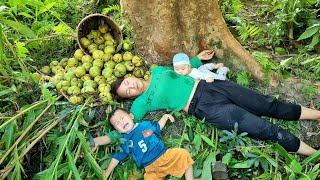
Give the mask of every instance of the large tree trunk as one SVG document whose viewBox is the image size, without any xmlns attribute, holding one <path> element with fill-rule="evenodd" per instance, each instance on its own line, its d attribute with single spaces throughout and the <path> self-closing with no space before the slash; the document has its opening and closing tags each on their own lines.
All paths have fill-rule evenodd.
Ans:
<svg viewBox="0 0 320 180">
<path fill-rule="evenodd" d="M 171 0 L 167 1 L 159 0 L 146 1 L 142 0 L 121 0 L 121 5 L 125 16 L 133 27 L 133 39 L 136 44 L 136 49 L 143 53 L 146 58 L 147 62 L 165 65 L 171 64 L 173 55 L 179 52 L 183 52 L 193 56 L 205 49 L 214 49 L 216 53 L 216 62 L 222 62 L 231 67 L 234 67 L 249 71 L 257 79 L 262 80 L 263 76 L 262 69 L 250 53 L 243 48 L 230 32 L 220 12 L 217 0 Z"/>
</svg>

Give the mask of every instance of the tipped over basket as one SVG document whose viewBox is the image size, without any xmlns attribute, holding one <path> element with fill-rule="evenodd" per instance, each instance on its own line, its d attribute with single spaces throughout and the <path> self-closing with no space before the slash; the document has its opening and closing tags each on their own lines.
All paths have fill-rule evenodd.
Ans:
<svg viewBox="0 0 320 180">
<path fill-rule="evenodd" d="M 111 19 L 107 16 L 102 14 L 92 14 L 87 16 L 83 19 L 81 21 L 78 25 L 77 28 L 77 42 L 79 46 L 82 50 L 84 52 L 87 54 L 90 54 L 87 48 L 86 48 L 80 43 L 80 39 L 83 37 L 87 37 L 92 30 L 98 30 L 99 26 L 104 24 L 108 25 L 109 29 L 109 31 L 118 45 L 122 42 L 123 38 L 121 30 L 117 24 Z"/>
</svg>

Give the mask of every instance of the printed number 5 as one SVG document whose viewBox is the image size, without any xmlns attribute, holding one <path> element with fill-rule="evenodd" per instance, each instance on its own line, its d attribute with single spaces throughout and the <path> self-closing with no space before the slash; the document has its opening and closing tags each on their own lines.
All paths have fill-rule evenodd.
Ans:
<svg viewBox="0 0 320 180">
<path fill-rule="evenodd" d="M 143 153 L 145 153 L 147 151 L 147 147 L 143 140 L 142 140 L 138 142 L 138 144 L 140 147 Z"/>
</svg>

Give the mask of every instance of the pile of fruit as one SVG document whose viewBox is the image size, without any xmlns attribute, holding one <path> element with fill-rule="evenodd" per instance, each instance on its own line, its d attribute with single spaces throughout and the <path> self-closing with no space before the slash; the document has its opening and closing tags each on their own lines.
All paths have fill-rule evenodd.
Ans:
<svg viewBox="0 0 320 180">
<path fill-rule="evenodd" d="M 45 75 L 34 73 L 35 78 L 48 80 L 54 83 L 57 90 L 61 93 L 65 94 L 71 104 L 79 104 L 83 102 L 87 94 L 95 96 L 95 99 L 99 99 L 103 103 L 107 103 L 111 101 L 112 97 L 110 93 L 110 86 L 117 78 L 122 77 L 134 76 L 138 78 L 142 78 L 148 80 L 150 76 L 150 72 L 146 67 L 142 58 L 133 54 L 130 50 L 132 50 L 132 45 L 124 41 L 120 46 L 123 45 L 117 53 L 115 48 L 118 46 L 111 33 L 111 29 L 105 24 L 99 26 L 98 30 L 93 30 L 85 37 L 81 37 L 80 42 L 81 44 L 91 55 L 84 53 L 81 49 L 77 49 L 74 53 L 74 56 L 70 58 L 64 58 L 60 61 L 52 61 L 49 66 L 42 67 L 40 71 Z"/>
</svg>

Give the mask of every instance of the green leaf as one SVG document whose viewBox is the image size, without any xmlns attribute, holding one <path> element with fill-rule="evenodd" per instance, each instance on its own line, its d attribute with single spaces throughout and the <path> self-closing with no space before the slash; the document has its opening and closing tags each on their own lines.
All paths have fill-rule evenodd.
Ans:
<svg viewBox="0 0 320 180">
<path fill-rule="evenodd" d="M 215 147 L 211 140 L 207 137 L 201 134 L 202 135 L 200 135 L 203 140 L 208 144 L 213 147 Z"/>
<path fill-rule="evenodd" d="M 256 159 L 251 159 L 238 163 L 235 164 L 231 167 L 234 168 L 249 168 L 255 163 Z"/>
<path fill-rule="evenodd" d="M 295 160 L 291 161 L 290 166 L 292 170 L 296 173 L 301 173 L 302 169 L 302 166 L 294 159 Z"/>
<path fill-rule="evenodd" d="M 39 10 L 38 15 L 39 15 L 51 9 L 56 3 L 57 2 L 53 2 L 46 4 L 45 7 L 41 7 Z"/>
<path fill-rule="evenodd" d="M 26 12 L 21 12 L 17 14 L 20 15 L 21 15 L 28 18 L 33 18 L 33 16 L 32 16 Z"/>
<path fill-rule="evenodd" d="M 11 93 L 16 92 L 16 88 L 15 85 L 11 85 L 13 86 L 9 88 L 4 90 L 0 91 L 0 97 Z"/>
<path fill-rule="evenodd" d="M 195 146 L 196 151 L 197 153 L 200 149 L 201 143 L 201 138 L 199 134 L 196 134 L 193 140 L 193 142 Z"/>
<path fill-rule="evenodd" d="M 309 46 L 313 49 L 315 45 L 317 45 L 319 42 L 320 30 L 319 32 L 315 34 L 312 38 L 312 40 L 310 44 L 307 46 Z"/>
<path fill-rule="evenodd" d="M 14 135 L 16 133 L 15 129 L 16 131 L 16 123 L 14 120 L 13 122 L 9 124 L 6 128 L 4 133 L 2 137 L 5 140 L 6 150 L 10 149 L 10 147 L 11 147 L 13 143 Z"/>
<path fill-rule="evenodd" d="M 306 39 L 312 36 L 320 30 L 320 24 L 315 24 L 315 25 L 308 27 L 305 32 L 303 32 L 297 40 L 298 41 L 305 39 Z"/>
<path fill-rule="evenodd" d="M 215 162 L 216 160 L 216 158 L 217 152 L 211 152 L 206 159 L 203 164 L 202 175 L 202 177 L 206 179 L 207 180 L 212 180 L 211 168 L 211 164 Z"/>
<path fill-rule="evenodd" d="M 228 165 L 231 161 L 232 157 L 232 153 L 227 153 L 227 154 L 223 156 L 222 161 L 223 164 L 227 164 Z"/>
<path fill-rule="evenodd" d="M 302 165 L 305 166 L 309 164 L 310 162 L 319 160 L 320 158 L 320 150 L 317 151 L 317 152 L 312 155 L 308 157 L 304 160 L 302 161 Z"/>
<path fill-rule="evenodd" d="M 95 172 L 95 173 L 100 179 L 104 179 L 105 178 L 100 167 L 93 156 L 91 155 L 91 151 L 89 145 L 88 145 L 84 136 L 81 132 L 77 131 L 76 133 L 78 138 L 79 138 L 82 143 L 82 151 L 83 149 L 85 159 L 87 163 L 88 164 L 92 167 Z"/>
<path fill-rule="evenodd" d="M 20 33 L 30 38 L 36 38 L 36 35 L 35 34 L 31 29 L 24 25 L 19 22 L 9 20 L 1 19 L 0 20 L 0 21 L 8 25 L 9 26 L 10 26 Z"/>
<path fill-rule="evenodd" d="M 23 58 L 27 57 L 27 53 L 29 53 L 28 49 L 26 47 L 25 49 L 25 44 L 18 42 L 14 42 L 16 43 L 16 47 L 18 55 L 18 56 Z"/>
<path fill-rule="evenodd" d="M 291 158 L 287 152 L 282 146 L 277 143 L 276 142 L 273 146 L 275 149 L 279 154 L 281 156 L 285 158 L 287 164 L 288 164 L 294 159 L 292 158 Z"/>
<path fill-rule="evenodd" d="M 74 159 L 68 147 L 66 147 L 66 152 L 68 159 L 68 163 L 69 167 L 72 171 L 76 180 L 81 180 L 81 177 L 79 172 L 77 168 L 74 163 Z"/>
</svg>

